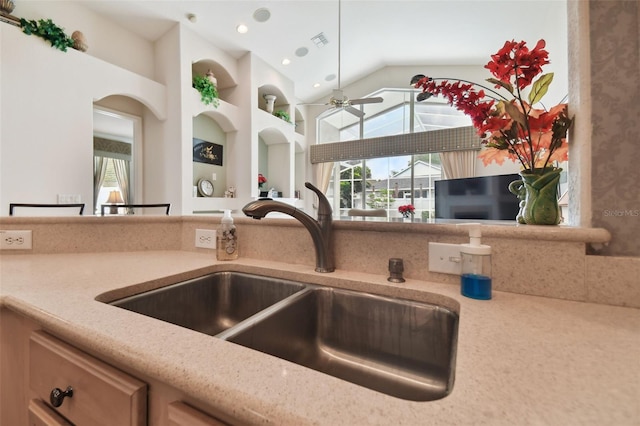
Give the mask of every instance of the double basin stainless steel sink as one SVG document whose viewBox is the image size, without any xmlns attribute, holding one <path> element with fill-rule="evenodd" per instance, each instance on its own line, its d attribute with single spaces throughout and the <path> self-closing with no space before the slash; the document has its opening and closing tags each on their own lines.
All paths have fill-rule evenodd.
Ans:
<svg viewBox="0 0 640 426">
<path fill-rule="evenodd" d="M 415 401 L 429 401 L 442 398 L 452 392 L 457 341 L 458 315 L 447 308 L 431 304 L 315 285 L 237 272 L 219 272 L 111 302 L 112 305 L 191 329 L 268 354 L 395 397 Z"/>
</svg>

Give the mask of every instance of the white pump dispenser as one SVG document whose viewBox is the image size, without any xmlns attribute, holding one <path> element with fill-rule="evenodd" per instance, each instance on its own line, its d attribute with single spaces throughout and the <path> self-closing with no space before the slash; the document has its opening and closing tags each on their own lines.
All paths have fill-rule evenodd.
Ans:
<svg viewBox="0 0 640 426">
<path fill-rule="evenodd" d="M 230 210 L 224 210 L 224 214 L 221 220 L 221 225 L 217 232 L 216 250 L 217 260 L 233 260 L 238 258 L 238 245 L 236 227 L 233 223 Z"/>
<path fill-rule="evenodd" d="M 491 246 L 481 244 L 481 225 L 477 223 L 470 223 L 466 224 L 460 224 L 457 226 L 469 228 L 470 243 L 460 245 L 461 261 L 461 293 L 465 296 L 476 299 L 488 300 L 492 298 L 491 289 Z"/>
<path fill-rule="evenodd" d="M 482 234 L 481 229 L 481 224 L 477 223 L 467 223 L 465 224 L 460 224 L 457 226 L 469 228 L 469 234 L 470 242 L 467 244 L 461 244 L 461 253 L 468 253 L 474 255 L 491 255 L 491 246 L 481 244 L 481 238 Z"/>
</svg>

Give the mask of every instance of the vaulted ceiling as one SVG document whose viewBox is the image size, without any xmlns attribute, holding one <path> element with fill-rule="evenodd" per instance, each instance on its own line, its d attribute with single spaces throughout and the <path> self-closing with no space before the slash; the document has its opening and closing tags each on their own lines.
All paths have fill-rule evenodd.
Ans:
<svg viewBox="0 0 640 426">
<path fill-rule="evenodd" d="M 296 83 L 296 97 L 305 102 L 316 101 L 328 95 L 338 84 L 338 42 L 340 37 L 341 59 L 340 74 L 342 87 L 386 66 L 409 65 L 485 64 L 507 39 L 525 40 L 532 44 L 543 37 L 554 56 L 566 55 L 566 0 L 341 0 L 229 0 L 187 1 L 155 0 L 121 1 L 105 0 L 75 1 L 97 12 L 151 41 L 156 40 L 178 21 L 237 58 L 251 51 Z M 328 43 L 320 48 L 311 38 L 322 33 Z M 245 34 L 238 33 L 236 29 L 242 23 L 249 29 Z M 338 32 L 339 7 L 341 11 L 340 36 Z M 291 60 L 288 65 L 281 64 L 284 58 Z M 305 56 L 298 56 L 306 50 Z"/>
</svg>

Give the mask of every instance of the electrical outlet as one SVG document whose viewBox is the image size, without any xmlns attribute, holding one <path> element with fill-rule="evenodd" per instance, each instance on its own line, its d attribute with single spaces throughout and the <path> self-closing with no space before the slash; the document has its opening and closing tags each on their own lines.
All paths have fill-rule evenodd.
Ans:
<svg viewBox="0 0 640 426">
<path fill-rule="evenodd" d="M 460 244 L 430 243 L 429 244 L 429 271 L 457 275 L 461 275 L 461 265 Z"/>
<path fill-rule="evenodd" d="M 196 229 L 195 238 L 195 246 L 200 248 L 215 249 L 216 247 L 216 231 L 214 230 Z"/>
<path fill-rule="evenodd" d="M 5 250 L 27 250 L 32 249 L 32 230 L 0 230 L 0 249 Z"/>
<path fill-rule="evenodd" d="M 79 194 L 58 194 L 57 197 L 58 204 L 68 204 L 81 203 L 81 195 Z"/>
</svg>

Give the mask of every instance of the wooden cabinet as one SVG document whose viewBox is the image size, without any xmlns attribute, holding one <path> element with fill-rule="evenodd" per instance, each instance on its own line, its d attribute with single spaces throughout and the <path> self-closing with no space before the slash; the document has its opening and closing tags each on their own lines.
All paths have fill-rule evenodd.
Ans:
<svg viewBox="0 0 640 426">
<path fill-rule="evenodd" d="M 58 414 L 54 409 L 49 407 L 41 400 L 34 399 L 29 402 L 28 411 L 28 421 L 29 426 L 73 426 L 66 419 Z"/>
<path fill-rule="evenodd" d="M 170 426 L 225 426 L 229 424 L 223 422 L 200 411 L 195 409 L 180 401 L 176 401 L 168 404 L 168 421 Z"/>
<path fill-rule="evenodd" d="M 29 387 L 37 396 L 39 401 L 46 401 L 50 406 L 50 395 L 55 388 L 65 391 L 70 386 L 73 390 L 72 395 L 64 398 L 60 406 L 55 408 L 56 412 L 73 424 L 84 425 L 120 425 L 141 426 L 146 424 L 147 404 L 147 388 L 146 384 L 116 369 L 41 331 L 37 331 L 31 334 L 29 349 Z M 43 405 L 34 402 L 34 411 Z"/>
<path fill-rule="evenodd" d="M 190 399 L 184 392 L 156 379 L 132 370 L 124 371 L 109 364 L 85 352 L 41 330 L 39 324 L 2 306 L 0 315 L 0 426 L 25 425 L 34 426 L 105 425 L 112 426 L 135 425 L 168 426 L 214 426 L 238 423 L 235 419 L 211 406 Z M 55 387 L 65 391 L 68 386 L 73 387 L 73 397 L 65 397 L 60 407 L 54 408 L 50 402 L 50 393 Z"/>
</svg>

